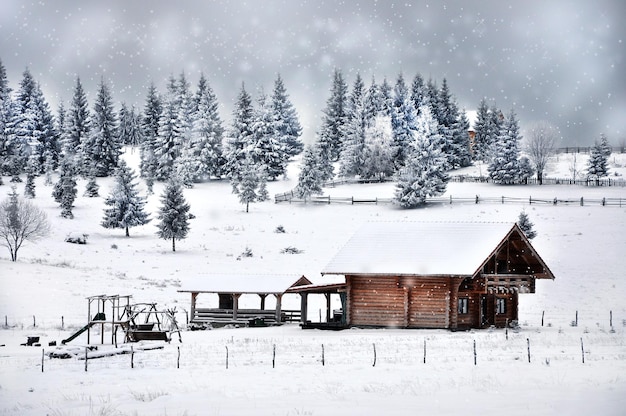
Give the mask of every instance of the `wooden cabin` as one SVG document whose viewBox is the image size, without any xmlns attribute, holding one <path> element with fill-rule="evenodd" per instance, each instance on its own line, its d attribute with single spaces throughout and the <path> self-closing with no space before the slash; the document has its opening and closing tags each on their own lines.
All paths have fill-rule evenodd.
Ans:
<svg viewBox="0 0 626 416">
<path fill-rule="evenodd" d="M 535 279 L 554 279 L 553 274 L 517 225 L 508 223 L 381 222 L 365 224 L 346 244 L 323 270 L 322 275 L 345 275 L 345 286 L 342 290 L 343 320 L 346 326 L 461 329 L 494 327 L 503 327 L 509 322 L 518 320 L 518 295 L 528 293 L 535 293 Z"/>
<path fill-rule="evenodd" d="M 287 310 L 282 308 L 282 298 L 289 288 L 312 284 L 305 276 L 248 274 L 244 275 L 223 274 L 186 279 L 178 292 L 191 293 L 191 324 L 200 327 L 205 325 L 216 326 L 232 325 L 241 326 L 257 326 L 276 325 L 286 322 L 302 320 L 300 310 Z M 259 307 L 249 307 L 244 308 L 240 307 L 242 297 L 257 297 Z M 274 299 L 273 308 L 266 308 L 266 300 L 269 295 Z M 202 299 L 211 297 L 214 299 Z M 202 295 L 199 302 L 199 295 Z"/>
</svg>

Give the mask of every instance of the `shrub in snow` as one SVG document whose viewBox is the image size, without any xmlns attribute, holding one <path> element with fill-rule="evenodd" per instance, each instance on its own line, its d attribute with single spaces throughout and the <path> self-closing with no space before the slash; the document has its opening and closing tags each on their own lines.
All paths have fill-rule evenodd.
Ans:
<svg viewBox="0 0 626 416">
<path fill-rule="evenodd" d="M 72 232 L 67 235 L 64 241 L 69 243 L 78 244 L 87 244 L 88 234 Z"/>
<path fill-rule="evenodd" d="M 286 233 L 286 231 L 282 225 L 278 225 L 280 226 L 277 226 L 274 232 L 277 233 Z"/>
<path fill-rule="evenodd" d="M 528 239 L 531 240 L 537 236 L 537 232 L 532 229 L 534 225 L 529 219 L 527 214 L 523 210 L 519 216 L 517 223 Z"/>
<path fill-rule="evenodd" d="M 281 254 L 300 254 L 304 252 L 303 250 L 300 250 L 295 247 L 290 246 L 288 247 L 287 247 L 282 250 L 281 249 Z"/>
<path fill-rule="evenodd" d="M 243 258 L 249 258 L 253 257 L 253 253 L 251 249 L 248 247 L 246 247 L 244 251 L 237 257 L 237 260 L 241 260 Z"/>
</svg>

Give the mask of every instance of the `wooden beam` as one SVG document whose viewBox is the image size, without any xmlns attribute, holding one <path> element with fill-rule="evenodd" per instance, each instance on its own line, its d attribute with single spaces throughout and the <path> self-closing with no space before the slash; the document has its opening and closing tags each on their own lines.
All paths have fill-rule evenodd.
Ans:
<svg viewBox="0 0 626 416">
<path fill-rule="evenodd" d="M 331 294 L 329 293 L 325 293 L 326 301 L 326 322 L 330 322 L 331 312 Z"/>
<path fill-rule="evenodd" d="M 301 322 L 306 323 L 307 319 L 308 301 L 308 294 L 306 293 L 301 293 L 301 318 Z"/>
<path fill-rule="evenodd" d="M 282 302 L 282 294 L 277 294 L 273 295 L 276 297 L 276 322 L 280 324 L 281 322 L 281 318 L 282 312 L 281 314 Z"/>
<path fill-rule="evenodd" d="M 241 295 L 242 294 L 234 294 L 236 293 L 232 294 L 233 302 L 233 319 L 235 320 L 237 319 L 238 309 L 238 300 Z"/>
</svg>

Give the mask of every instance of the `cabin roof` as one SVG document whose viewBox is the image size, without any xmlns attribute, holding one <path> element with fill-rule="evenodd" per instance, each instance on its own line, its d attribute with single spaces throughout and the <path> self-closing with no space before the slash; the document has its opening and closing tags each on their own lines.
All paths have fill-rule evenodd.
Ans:
<svg viewBox="0 0 626 416">
<path fill-rule="evenodd" d="M 227 274 L 222 274 L 208 275 L 184 279 L 178 292 L 208 293 L 241 294 L 284 294 L 289 288 L 304 285 L 309 285 L 313 283 L 304 276 L 267 274 Z"/>
<path fill-rule="evenodd" d="M 346 275 L 353 274 L 376 275 L 449 275 L 469 276 L 474 275 L 488 257 L 516 225 L 512 223 L 480 222 L 371 222 L 366 224 L 356 232 L 323 270 L 321 274 L 333 274 Z"/>
</svg>

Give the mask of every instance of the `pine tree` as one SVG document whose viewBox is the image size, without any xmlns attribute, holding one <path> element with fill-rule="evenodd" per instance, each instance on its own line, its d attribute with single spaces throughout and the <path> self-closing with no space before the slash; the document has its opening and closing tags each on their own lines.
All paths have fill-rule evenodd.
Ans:
<svg viewBox="0 0 626 416">
<path fill-rule="evenodd" d="M 0 175 L 8 173 L 9 169 L 10 135 L 10 124 L 13 117 L 12 113 L 13 107 L 11 96 L 11 88 L 9 87 L 6 70 L 0 58 Z"/>
<path fill-rule="evenodd" d="M 141 145 L 143 141 L 143 136 L 141 115 L 137 111 L 134 105 L 128 108 L 125 103 L 122 103 L 119 113 L 119 125 L 118 129 L 119 137 L 119 143 L 135 147 Z"/>
<path fill-rule="evenodd" d="M 259 166 L 264 169 L 267 179 L 273 180 L 285 173 L 290 153 L 286 148 L 286 142 L 278 139 L 277 133 L 274 122 L 273 110 L 262 90 L 261 91 L 252 127 L 253 133 L 251 151 L 252 160 Z"/>
<path fill-rule="evenodd" d="M 518 122 L 514 111 L 512 108 L 500 131 L 500 135 L 492 146 L 492 152 L 491 161 L 488 167 L 489 177 L 497 184 L 513 184 L 519 181 L 520 175 L 519 157 L 520 153 L 519 148 L 519 143 L 521 139 Z"/>
<path fill-rule="evenodd" d="M 119 165 L 115 175 L 115 183 L 110 194 L 106 199 L 105 204 L 111 207 L 104 210 L 104 215 L 101 225 L 105 228 L 120 228 L 125 229 L 125 235 L 129 238 L 129 228 L 147 224 L 150 220 L 144 209 L 146 202 L 146 198 L 139 195 L 136 181 L 135 183 L 136 176 L 123 159 L 120 159 Z"/>
<path fill-rule="evenodd" d="M 27 173 L 25 188 L 24 193 L 24 197 L 29 199 L 33 199 L 36 193 L 35 190 L 35 177 L 37 176 L 38 164 L 36 155 L 33 154 L 29 159 L 26 169 L 26 175 Z"/>
<path fill-rule="evenodd" d="M 99 195 L 99 186 L 96 181 L 96 179 L 95 168 L 92 168 L 90 172 L 88 174 L 88 181 L 86 185 L 85 191 L 83 195 L 87 197 L 98 197 Z"/>
<path fill-rule="evenodd" d="M 161 117 L 162 110 L 161 101 L 153 82 L 149 87 L 143 114 L 141 121 L 141 127 L 143 139 L 140 151 L 140 169 L 141 177 L 146 178 L 147 181 L 152 183 L 156 176 L 157 166 L 156 153 L 157 139 L 159 135 L 159 121 Z"/>
<path fill-rule="evenodd" d="M 297 185 L 295 189 L 295 193 L 298 198 L 306 199 L 313 195 L 322 193 L 322 184 L 323 180 L 320 174 L 319 167 L 318 154 L 314 146 L 310 145 L 305 148 L 301 162 L 301 166 Z"/>
<path fill-rule="evenodd" d="M 344 135 L 341 154 L 339 159 L 340 165 L 340 170 L 339 175 L 343 177 L 352 177 L 361 175 L 365 161 L 365 131 L 367 127 L 367 118 L 365 104 L 365 96 L 364 85 L 358 73 L 348 101 L 348 105 Z"/>
<path fill-rule="evenodd" d="M 530 221 L 528 216 L 524 210 L 522 210 L 519 215 L 517 223 L 520 228 L 524 233 L 526 237 L 530 240 L 534 239 L 537 235 L 537 232 L 533 228 L 534 224 Z"/>
<path fill-rule="evenodd" d="M 172 176 L 174 168 L 174 163 L 180 152 L 184 134 L 184 126 L 181 117 L 181 108 L 177 82 L 172 75 L 168 81 L 167 90 L 167 95 L 163 102 L 163 106 L 159 121 L 158 134 L 155 141 L 154 154 L 156 163 L 155 178 L 160 180 L 164 180 Z"/>
<path fill-rule="evenodd" d="M 599 145 L 602 150 L 602 154 L 608 159 L 610 156 L 612 152 L 612 148 L 608 140 L 607 136 L 603 133 L 600 136 Z"/>
<path fill-rule="evenodd" d="M 322 122 L 317 139 L 321 157 L 328 157 L 328 164 L 338 160 L 342 145 L 345 131 L 343 127 L 345 123 L 347 106 L 347 85 L 343 78 L 342 72 L 336 68 L 333 74 L 333 81 L 331 89 L 331 94 L 327 101 L 325 109 L 323 111 Z"/>
<path fill-rule="evenodd" d="M 410 95 L 404 81 L 402 74 L 400 74 L 394 87 L 393 100 L 393 106 L 391 114 L 391 121 L 393 137 L 394 155 L 394 160 L 397 170 L 405 164 L 409 150 L 409 146 L 413 139 L 413 134 L 415 130 L 416 114 L 416 110 L 413 105 Z"/>
<path fill-rule="evenodd" d="M 197 156 L 197 167 L 196 174 L 197 178 L 219 177 L 222 173 L 224 161 L 222 147 L 223 133 L 224 131 L 218 109 L 218 101 L 212 89 L 202 74 L 201 76 L 196 97 L 196 111 L 194 117 L 192 133 L 192 141 L 194 144 L 194 152 Z"/>
<path fill-rule="evenodd" d="M 391 85 L 388 82 L 386 78 L 384 78 L 382 83 L 379 88 L 380 92 L 381 110 L 382 115 L 391 117 L 393 106 L 393 93 Z"/>
<path fill-rule="evenodd" d="M 238 95 L 233 114 L 232 124 L 228 134 L 224 154 L 226 161 L 224 169 L 226 174 L 231 178 L 236 175 L 241 169 L 241 165 L 252 149 L 254 138 L 254 132 L 253 128 L 254 118 L 254 111 L 251 97 L 245 89 L 245 85 L 242 83 L 241 89 Z"/>
<path fill-rule="evenodd" d="M 411 99 L 418 116 L 420 108 L 428 102 L 426 87 L 423 78 L 421 74 L 417 73 L 414 78 L 411 85 Z"/>
<path fill-rule="evenodd" d="M 486 100 L 484 97 L 481 101 L 477 110 L 477 114 L 474 127 L 475 133 L 473 149 L 474 158 L 475 160 L 484 162 L 488 160 L 489 150 L 491 146 L 489 131 L 490 118 L 489 113 L 489 108 Z"/>
<path fill-rule="evenodd" d="M 536 173 L 529 158 L 524 156 L 519 159 L 519 181 L 524 184 L 528 184 L 528 179 L 532 177 Z"/>
<path fill-rule="evenodd" d="M 182 186 L 177 180 L 170 180 L 167 184 L 165 189 L 161 197 L 161 206 L 159 210 L 157 218 L 159 221 L 157 235 L 163 239 L 172 241 L 172 251 L 176 251 L 175 241 L 185 239 L 189 231 L 189 213 L 190 207 L 184 198 Z"/>
<path fill-rule="evenodd" d="M 261 183 L 264 179 L 263 175 L 264 175 L 263 169 L 255 163 L 250 155 L 248 155 L 240 162 L 238 173 L 231 177 L 231 182 L 233 193 L 239 196 L 240 203 L 245 204 L 246 206 L 246 212 L 249 212 L 249 204 L 259 200 L 258 190 Z"/>
<path fill-rule="evenodd" d="M 13 176 L 15 181 L 19 180 L 18 176 L 23 172 L 26 166 L 31 149 L 29 142 L 36 135 L 37 123 L 37 107 L 35 101 L 36 82 L 27 68 L 23 74 L 14 104 L 9 125 L 8 158 L 7 164 L 9 168 L 9 173 Z"/>
<path fill-rule="evenodd" d="M 450 161 L 452 168 L 459 168 L 466 167 L 471 165 L 471 149 L 469 132 L 470 124 L 464 109 L 458 112 L 457 117 L 451 128 L 452 130 L 452 140 L 451 144 L 452 148 L 452 157 Z"/>
<path fill-rule="evenodd" d="M 373 77 L 369 88 L 365 91 L 364 102 L 364 107 L 366 123 L 368 127 L 371 127 L 375 121 L 376 117 L 382 113 L 382 101 L 381 97 L 380 88 L 376 83 L 374 77 Z"/>
<path fill-rule="evenodd" d="M 596 181 L 596 185 L 599 185 L 600 178 L 608 176 L 608 157 L 611 153 L 607 151 L 606 145 L 603 142 L 604 135 L 602 135 L 600 140 L 596 140 L 593 147 L 591 149 L 587 165 L 587 179 L 593 179 Z"/>
<path fill-rule="evenodd" d="M 276 139 L 282 146 L 287 155 L 286 159 L 301 154 L 304 147 L 300 137 L 302 133 L 302 128 L 300 124 L 296 110 L 290 100 L 280 74 L 278 74 L 274 84 L 274 87 L 271 98 L 271 109 L 274 134 Z"/>
<path fill-rule="evenodd" d="M 364 164 L 361 174 L 363 178 L 370 179 L 382 180 L 393 175 L 394 171 L 392 140 L 392 134 L 390 117 L 379 115 L 370 127 L 368 127 L 365 133 L 365 143 Z"/>
<path fill-rule="evenodd" d="M 59 203 L 62 209 L 61 216 L 64 218 L 74 219 L 72 211 L 73 206 L 77 193 L 77 185 L 75 177 L 75 167 L 71 158 L 65 157 L 61 162 L 60 167 L 59 180 L 54 184 L 52 195 L 55 201 Z"/>
<path fill-rule="evenodd" d="M 447 161 L 441 150 L 441 139 L 439 135 L 436 121 L 432 115 L 428 106 L 423 106 L 420 110 L 420 116 L 417 122 L 417 129 L 413 140 L 410 144 L 410 154 L 406 164 L 399 172 L 394 199 L 397 204 L 404 208 L 414 208 L 424 204 L 427 197 L 438 196 L 444 193 L 449 179 L 445 168 Z"/>
<path fill-rule="evenodd" d="M 109 88 L 102 78 L 94 105 L 90 126 L 90 135 L 83 140 L 83 167 L 82 171 L 85 176 L 95 168 L 95 176 L 102 177 L 110 176 L 116 169 L 121 152 L 121 144 L 119 141 L 117 118 L 113 105 L 113 100 Z"/>
<path fill-rule="evenodd" d="M 79 77 L 77 77 L 72 100 L 69 111 L 67 115 L 67 131 L 65 136 L 65 140 L 62 144 L 63 152 L 66 157 L 72 157 L 76 159 L 73 163 L 78 167 L 82 162 L 83 142 L 88 138 L 90 131 L 90 117 L 86 95 L 84 91 Z"/>
</svg>

